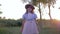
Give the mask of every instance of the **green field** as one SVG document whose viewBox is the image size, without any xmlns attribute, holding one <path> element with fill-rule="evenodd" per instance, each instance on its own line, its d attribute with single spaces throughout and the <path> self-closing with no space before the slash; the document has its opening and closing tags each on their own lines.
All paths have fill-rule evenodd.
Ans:
<svg viewBox="0 0 60 34">
<path fill-rule="evenodd" d="M 20 27 L 0 27 L 0 34 L 21 34 L 20 29 Z M 40 34 L 60 34 L 60 33 L 57 32 L 56 29 L 46 28 L 42 28 L 42 31 L 41 29 Z"/>
<path fill-rule="evenodd" d="M 0 34 L 21 34 L 20 29 L 20 27 L 1 27 L 0 30 Z"/>
</svg>

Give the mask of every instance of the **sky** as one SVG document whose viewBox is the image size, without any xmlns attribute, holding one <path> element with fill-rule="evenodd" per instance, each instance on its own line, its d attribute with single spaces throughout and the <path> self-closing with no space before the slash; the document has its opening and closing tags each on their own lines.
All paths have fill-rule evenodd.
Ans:
<svg viewBox="0 0 60 34">
<path fill-rule="evenodd" d="M 25 11 L 25 5 L 29 3 L 24 3 L 20 0 L 0 0 L 0 4 L 2 4 L 2 6 L 0 6 L 0 11 L 4 12 L 1 14 L 0 15 L 2 18 L 5 17 L 7 18 L 5 19 L 10 19 L 8 18 L 13 19 L 19 19 L 23 17 L 21 16 L 25 13 L 26 9 Z M 57 0 L 56 4 L 54 6 L 56 7 L 54 8 L 51 7 L 51 14 L 53 19 L 57 19 L 60 20 L 60 9 L 58 9 L 60 6 L 60 2 L 59 4 L 60 0 Z M 43 13 L 43 17 L 41 18 L 45 19 L 49 19 L 48 12 L 48 7 L 44 8 L 46 9 L 42 8 L 43 10 L 42 9 Z M 35 13 L 36 13 L 38 18 L 39 18 L 40 14 L 39 16 L 38 8 L 36 6 Z"/>
</svg>

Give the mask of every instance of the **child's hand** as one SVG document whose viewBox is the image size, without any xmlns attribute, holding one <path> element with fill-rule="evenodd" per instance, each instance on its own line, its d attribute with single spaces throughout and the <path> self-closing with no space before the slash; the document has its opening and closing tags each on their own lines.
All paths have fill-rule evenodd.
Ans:
<svg viewBox="0 0 60 34">
<path fill-rule="evenodd" d="M 22 32 L 22 29 L 19 31 Z"/>
<path fill-rule="evenodd" d="M 24 31 L 23 30 L 23 28 L 21 28 L 20 32 Z"/>
</svg>

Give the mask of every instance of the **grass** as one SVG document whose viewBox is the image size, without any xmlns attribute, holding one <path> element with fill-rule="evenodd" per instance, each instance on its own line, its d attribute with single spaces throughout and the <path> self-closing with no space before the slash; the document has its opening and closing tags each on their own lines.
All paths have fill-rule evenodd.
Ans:
<svg viewBox="0 0 60 34">
<path fill-rule="evenodd" d="M 57 34 L 57 33 L 56 29 L 52 29 L 46 28 L 47 29 L 42 29 L 42 30 L 40 34 Z"/>
<path fill-rule="evenodd" d="M 1 27 L 0 30 L 0 34 L 21 34 L 20 29 L 20 27 Z"/>
<path fill-rule="evenodd" d="M 20 29 L 20 27 L 1 27 L 0 30 L 0 34 L 21 34 Z M 57 33 L 56 29 L 52 28 L 42 28 L 41 32 L 39 33 L 42 34 L 60 34 L 58 33 Z"/>
</svg>

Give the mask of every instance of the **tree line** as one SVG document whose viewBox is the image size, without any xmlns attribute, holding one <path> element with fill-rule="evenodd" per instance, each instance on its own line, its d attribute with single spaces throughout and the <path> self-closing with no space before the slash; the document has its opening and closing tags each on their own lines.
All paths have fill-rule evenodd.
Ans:
<svg viewBox="0 0 60 34">
<path fill-rule="evenodd" d="M 22 24 L 22 19 L 14 20 L 16 19 L 0 19 L 0 27 L 7 26 L 8 27 L 12 26 L 10 27 L 15 26 L 21 26 Z"/>
</svg>

